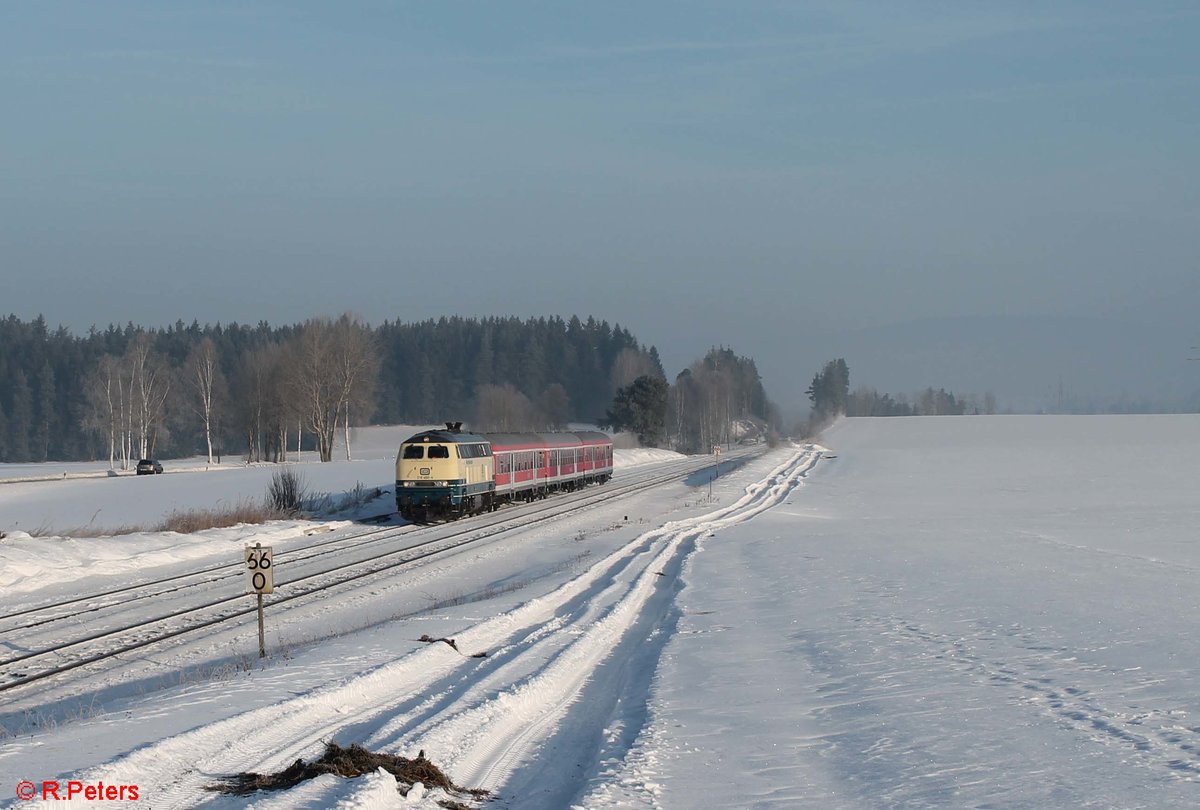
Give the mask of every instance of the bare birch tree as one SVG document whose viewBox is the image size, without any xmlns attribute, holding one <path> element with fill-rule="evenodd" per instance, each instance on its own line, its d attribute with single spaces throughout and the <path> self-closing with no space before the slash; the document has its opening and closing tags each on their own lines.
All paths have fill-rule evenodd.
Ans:
<svg viewBox="0 0 1200 810">
<path fill-rule="evenodd" d="M 630 348 L 624 348 L 619 352 L 612 365 L 611 378 L 613 393 L 629 385 L 642 376 L 660 377 L 658 367 L 649 354 L 638 349 Z"/>
<path fill-rule="evenodd" d="M 299 460 L 299 435 L 302 431 L 301 411 L 297 404 L 294 386 L 294 367 L 298 359 L 288 346 L 271 346 L 267 367 L 266 388 L 264 395 L 264 414 L 269 440 L 265 449 L 270 460 L 277 462 L 286 462 L 290 429 L 295 424 L 297 428 L 297 460 Z"/>
<path fill-rule="evenodd" d="M 334 436 L 340 417 L 343 387 L 338 375 L 338 365 L 333 324 L 326 318 L 313 318 L 304 324 L 291 347 L 295 358 L 291 379 L 299 407 L 309 430 L 316 435 L 319 455 L 322 462 L 331 461 Z"/>
<path fill-rule="evenodd" d="M 541 420 L 527 397 L 510 384 L 501 385 L 487 385 L 479 386 L 476 393 L 476 420 L 472 428 L 482 431 L 509 432 L 534 430 L 539 428 Z"/>
<path fill-rule="evenodd" d="M 268 434 L 274 430 L 272 415 L 275 406 L 273 390 L 279 383 L 280 370 L 285 352 L 279 345 L 265 345 L 244 354 L 239 361 L 235 380 L 236 396 L 236 410 L 247 445 L 246 458 L 247 462 L 260 462 L 266 457 L 268 445 L 275 441 Z"/>
<path fill-rule="evenodd" d="M 216 407 L 218 407 L 225 388 L 224 378 L 219 365 L 216 346 L 210 337 L 205 337 L 189 351 L 184 368 L 184 378 L 192 396 L 191 400 L 193 408 L 202 419 L 206 443 L 208 464 L 213 464 L 213 427 Z"/>
<path fill-rule="evenodd" d="M 125 355 L 130 374 L 133 426 L 141 459 L 150 457 L 157 438 L 157 433 L 162 427 L 162 419 L 171 381 L 171 371 L 163 358 L 154 350 L 151 336 L 141 332 L 130 344 Z"/>
<path fill-rule="evenodd" d="M 372 405 L 380 364 L 378 349 L 372 330 L 355 317 L 345 313 L 333 326 L 333 356 L 340 401 L 338 405 L 343 422 L 346 459 L 351 461 L 350 423 L 353 409 L 361 419 L 367 418 Z"/>
<path fill-rule="evenodd" d="M 122 457 L 122 468 L 127 470 L 127 454 L 121 451 L 125 444 L 123 428 L 127 403 L 123 396 L 122 371 L 120 361 L 111 355 L 106 354 L 101 356 L 96 368 L 90 373 L 84 387 L 87 406 L 83 422 L 85 428 L 105 438 L 107 443 L 110 469 L 115 469 L 119 453 Z"/>
</svg>

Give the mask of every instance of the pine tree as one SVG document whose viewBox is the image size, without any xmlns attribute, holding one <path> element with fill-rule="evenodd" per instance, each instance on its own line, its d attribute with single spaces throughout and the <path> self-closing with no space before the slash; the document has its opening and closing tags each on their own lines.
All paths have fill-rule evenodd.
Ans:
<svg viewBox="0 0 1200 810">
<path fill-rule="evenodd" d="M 37 413 L 33 438 L 30 448 L 31 457 L 35 461 L 46 461 L 49 455 L 50 443 L 56 420 L 54 409 L 56 400 L 55 375 L 49 359 L 43 363 L 38 382 L 38 396 L 35 402 Z"/>
<path fill-rule="evenodd" d="M 31 460 L 30 447 L 30 439 L 34 430 L 34 420 L 32 394 L 24 371 L 18 368 L 13 375 L 12 402 L 9 424 L 9 461 L 23 462 Z"/>
<path fill-rule="evenodd" d="M 806 392 L 813 404 L 813 412 L 814 420 L 820 422 L 826 421 L 846 412 L 849 395 L 849 371 L 844 359 L 839 358 L 829 362 L 815 375 L 812 383 Z"/>
<path fill-rule="evenodd" d="M 627 386 L 618 391 L 606 415 L 605 424 L 617 431 L 626 430 L 637 434 L 640 443 L 647 447 L 657 447 L 663 438 L 667 411 L 668 387 L 666 381 L 652 375 L 643 375 Z"/>
<path fill-rule="evenodd" d="M 8 453 L 8 420 L 5 411 L 3 400 L 0 398 L 0 462 L 5 462 L 10 460 Z"/>
</svg>

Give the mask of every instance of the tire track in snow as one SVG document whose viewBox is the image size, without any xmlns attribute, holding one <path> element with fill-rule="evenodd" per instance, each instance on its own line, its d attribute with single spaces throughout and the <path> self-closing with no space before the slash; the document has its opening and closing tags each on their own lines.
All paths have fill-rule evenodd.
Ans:
<svg viewBox="0 0 1200 810">
<path fill-rule="evenodd" d="M 464 708 L 415 735 L 406 744 L 409 749 L 454 750 L 458 753 L 445 765 L 460 782 L 493 789 L 502 783 L 524 756 L 545 737 L 570 706 L 597 665 L 606 658 L 635 621 L 662 581 L 659 573 L 696 539 L 745 521 L 784 501 L 818 460 L 820 454 L 811 447 L 778 467 L 764 480 L 750 486 L 736 504 L 701 518 L 670 524 L 654 532 L 660 548 L 647 560 L 626 593 L 597 621 L 589 622 L 583 632 L 573 637 L 561 651 L 528 678 L 501 689 L 481 702 Z"/>
<path fill-rule="evenodd" d="M 298 755 L 314 754 L 318 745 L 348 726 L 376 723 L 384 729 L 413 729 L 396 740 L 393 751 L 414 753 L 423 746 L 461 784 L 473 787 L 500 785 L 526 753 L 545 737 L 575 698 L 592 670 L 633 623 L 662 578 L 656 575 L 686 541 L 747 520 L 783 501 L 821 457 L 820 451 L 810 446 L 794 453 L 761 481 L 748 486 L 739 501 L 704 516 L 673 522 L 646 533 L 555 590 L 455 634 L 461 650 L 495 649 L 494 660 L 464 658 L 441 644 L 422 647 L 396 661 L 312 693 L 238 715 L 166 739 L 74 777 L 85 781 L 150 785 L 141 802 L 159 808 L 191 807 L 219 798 L 204 789 L 224 776 L 247 770 L 267 771 L 285 766 Z M 465 678 L 474 687 L 481 669 L 490 685 L 452 694 L 452 681 Z M 524 672 L 522 679 L 506 681 L 505 669 Z M 548 658 L 544 652 L 549 645 L 557 648 Z M 426 720 L 412 724 L 417 713 Z"/>
</svg>

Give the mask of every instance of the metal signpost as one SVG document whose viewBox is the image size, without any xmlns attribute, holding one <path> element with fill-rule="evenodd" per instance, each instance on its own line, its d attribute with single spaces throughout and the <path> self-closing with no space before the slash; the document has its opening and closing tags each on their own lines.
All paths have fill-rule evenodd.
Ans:
<svg viewBox="0 0 1200 810">
<path fill-rule="evenodd" d="M 248 591 L 257 594 L 259 648 L 260 658 L 265 658 L 265 634 L 264 627 L 263 594 L 273 593 L 273 584 L 272 547 L 262 547 L 260 542 L 253 547 L 244 547 Z"/>
</svg>

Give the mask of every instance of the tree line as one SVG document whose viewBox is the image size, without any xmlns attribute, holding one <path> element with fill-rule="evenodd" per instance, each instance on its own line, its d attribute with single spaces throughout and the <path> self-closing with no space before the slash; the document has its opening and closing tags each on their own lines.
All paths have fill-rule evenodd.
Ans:
<svg viewBox="0 0 1200 810">
<path fill-rule="evenodd" d="M 828 362 L 816 374 L 807 392 L 812 405 L 809 421 L 797 431 L 803 435 L 812 435 L 839 415 L 858 417 L 937 415 L 993 414 L 997 411 L 995 395 L 988 391 L 982 398 L 971 395 L 957 395 L 942 388 L 927 387 L 910 398 L 902 394 L 880 393 L 875 389 L 863 385 L 851 392 L 849 367 L 844 359 L 839 358 Z"/>
<path fill-rule="evenodd" d="M 629 330 L 602 320 L 574 316 L 519 319 L 514 317 L 467 318 L 449 317 L 412 323 L 385 321 L 377 331 L 382 367 L 375 419 L 381 423 L 430 424 L 453 418 L 482 431 L 561 429 L 569 422 L 595 423 L 602 418 L 615 390 L 646 374 L 664 376 L 656 347 L 644 347 Z"/>
<path fill-rule="evenodd" d="M 728 444 L 744 436 L 769 437 L 777 435 L 781 420 L 777 407 L 769 400 L 753 359 L 736 355 L 732 349 L 722 347 L 713 349 L 678 375 L 672 385 L 661 376 L 642 376 L 617 391 L 602 423 L 607 427 L 634 432 L 643 446 L 665 446 L 687 453 L 708 452 L 717 445 Z"/>
<path fill-rule="evenodd" d="M 139 458 L 240 454 L 250 461 L 281 461 L 300 448 L 317 450 L 323 460 L 331 459 L 336 433 L 345 432 L 347 453 L 351 426 L 375 423 L 429 424 L 460 418 L 479 431 L 563 429 L 570 421 L 600 422 L 616 391 L 643 376 L 664 377 L 656 349 L 643 347 L 628 330 L 593 318 L 444 318 L 417 323 L 386 322 L 375 329 L 346 314 L 287 326 L 175 324 L 165 329 L 111 326 L 76 337 L 63 327 L 51 331 L 42 317 L 26 323 L 11 315 L 0 323 L 0 461 L 13 462 L 107 458 L 122 468 Z"/>
<path fill-rule="evenodd" d="M 294 427 L 297 454 L 307 432 L 322 461 L 331 461 L 336 430 L 341 426 L 348 438 L 352 416 L 357 410 L 370 413 L 378 366 L 372 330 L 348 314 L 337 319 L 315 318 L 289 330 L 262 329 L 262 343 L 245 345 L 238 354 L 224 358 L 212 331 L 220 337 L 221 329 L 196 330 L 183 358 L 176 362 L 162 345 L 176 335 L 135 330 L 120 353 L 104 353 L 83 377 L 83 412 L 80 427 L 103 443 L 111 466 L 127 469 L 133 460 L 161 455 L 164 448 L 177 447 L 176 454 L 206 453 L 209 463 L 219 460 L 225 447 L 239 445 L 248 461 L 286 460 Z"/>
</svg>

